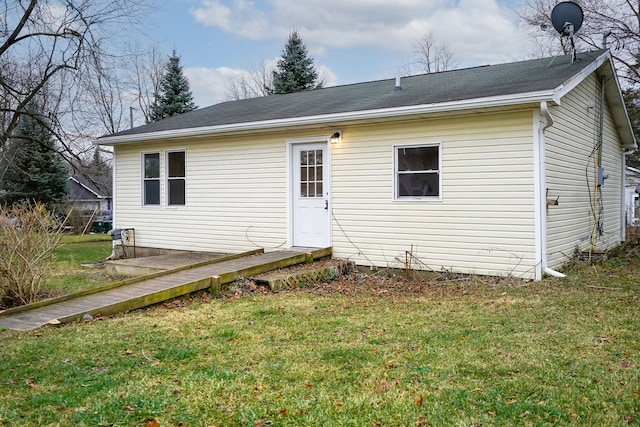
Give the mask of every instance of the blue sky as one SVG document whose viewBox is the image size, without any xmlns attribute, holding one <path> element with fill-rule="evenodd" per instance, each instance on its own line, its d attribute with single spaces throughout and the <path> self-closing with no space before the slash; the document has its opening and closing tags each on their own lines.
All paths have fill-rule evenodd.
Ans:
<svg viewBox="0 0 640 427">
<path fill-rule="evenodd" d="M 303 38 L 317 66 L 327 78 L 330 85 L 343 84 L 394 77 L 403 63 L 408 62 L 418 38 L 430 31 L 453 52 L 461 67 L 506 62 L 525 58 L 531 52 L 529 30 L 520 27 L 516 12 L 519 0 L 270 0 L 265 1 L 233 0 L 163 0 L 159 5 L 159 10 L 150 16 L 146 27 L 151 29 L 151 36 L 162 52 L 168 54 L 175 48 L 180 56 L 197 104 L 204 107 L 225 100 L 228 80 L 255 70 L 264 61 L 273 63 L 281 53 L 290 31 L 296 28 Z"/>
</svg>

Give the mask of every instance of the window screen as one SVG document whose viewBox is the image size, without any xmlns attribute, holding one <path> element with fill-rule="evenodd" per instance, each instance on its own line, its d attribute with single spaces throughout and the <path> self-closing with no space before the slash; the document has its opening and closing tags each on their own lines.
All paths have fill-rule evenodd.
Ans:
<svg viewBox="0 0 640 427">
<path fill-rule="evenodd" d="M 167 179 L 168 203 L 170 205 L 185 205 L 185 183 L 185 166 L 186 154 L 183 150 L 176 152 L 171 152 L 167 153 L 168 173 Z"/>
<path fill-rule="evenodd" d="M 160 205 L 160 157 L 159 153 L 148 153 L 143 155 L 143 167 L 144 171 L 143 186 L 143 205 Z"/>
<path fill-rule="evenodd" d="M 396 172 L 396 198 L 440 197 L 440 173 L 439 169 L 440 161 L 440 145 L 424 146 L 396 147 L 395 150 Z"/>
</svg>

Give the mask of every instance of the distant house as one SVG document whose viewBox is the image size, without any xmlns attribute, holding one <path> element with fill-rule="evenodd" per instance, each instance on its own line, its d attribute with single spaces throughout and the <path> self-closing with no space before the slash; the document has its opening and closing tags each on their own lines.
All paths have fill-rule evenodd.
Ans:
<svg viewBox="0 0 640 427">
<path fill-rule="evenodd" d="M 80 176 L 70 176 L 68 180 L 69 195 L 72 209 L 81 220 L 81 224 L 89 221 L 106 222 L 111 224 L 113 213 L 113 200 L 110 194 L 100 191 L 88 180 Z M 99 231 L 107 231 L 101 226 Z"/>
<path fill-rule="evenodd" d="M 334 256 L 372 267 L 403 267 L 408 256 L 423 268 L 487 275 L 508 275 L 539 280 L 545 273 L 553 275 L 579 249 L 609 249 L 624 240 L 624 152 L 636 146 L 608 50 L 580 53 L 576 61 L 564 56 L 325 88 L 306 92 L 226 102 L 98 139 L 99 144 L 113 146 L 115 155 L 114 221 L 118 228 L 135 228 L 137 246 L 204 251 L 238 251 L 256 247 L 332 247 Z"/>
<path fill-rule="evenodd" d="M 634 226 L 640 226 L 640 170 L 632 167 L 626 167 L 625 174 L 625 205 L 627 224 Z"/>
</svg>

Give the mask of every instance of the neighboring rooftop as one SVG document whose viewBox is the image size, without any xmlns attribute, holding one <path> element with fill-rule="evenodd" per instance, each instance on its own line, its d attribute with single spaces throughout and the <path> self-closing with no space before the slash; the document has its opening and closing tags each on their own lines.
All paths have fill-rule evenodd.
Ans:
<svg viewBox="0 0 640 427">
<path fill-rule="evenodd" d="M 68 181 L 71 200 L 85 200 L 102 199 L 111 197 L 111 192 L 109 187 L 106 191 L 102 191 L 96 187 L 97 186 L 82 176 L 79 175 L 69 176 Z"/>
</svg>

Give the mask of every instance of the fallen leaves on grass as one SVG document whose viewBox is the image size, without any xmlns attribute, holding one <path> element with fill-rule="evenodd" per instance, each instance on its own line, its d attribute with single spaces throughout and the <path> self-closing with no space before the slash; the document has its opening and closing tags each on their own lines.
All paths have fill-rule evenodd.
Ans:
<svg viewBox="0 0 640 427">
<path fill-rule="evenodd" d="M 155 419 L 144 419 L 141 423 L 147 427 L 160 427 L 159 419 L 157 418 L 153 418 Z"/>
</svg>

